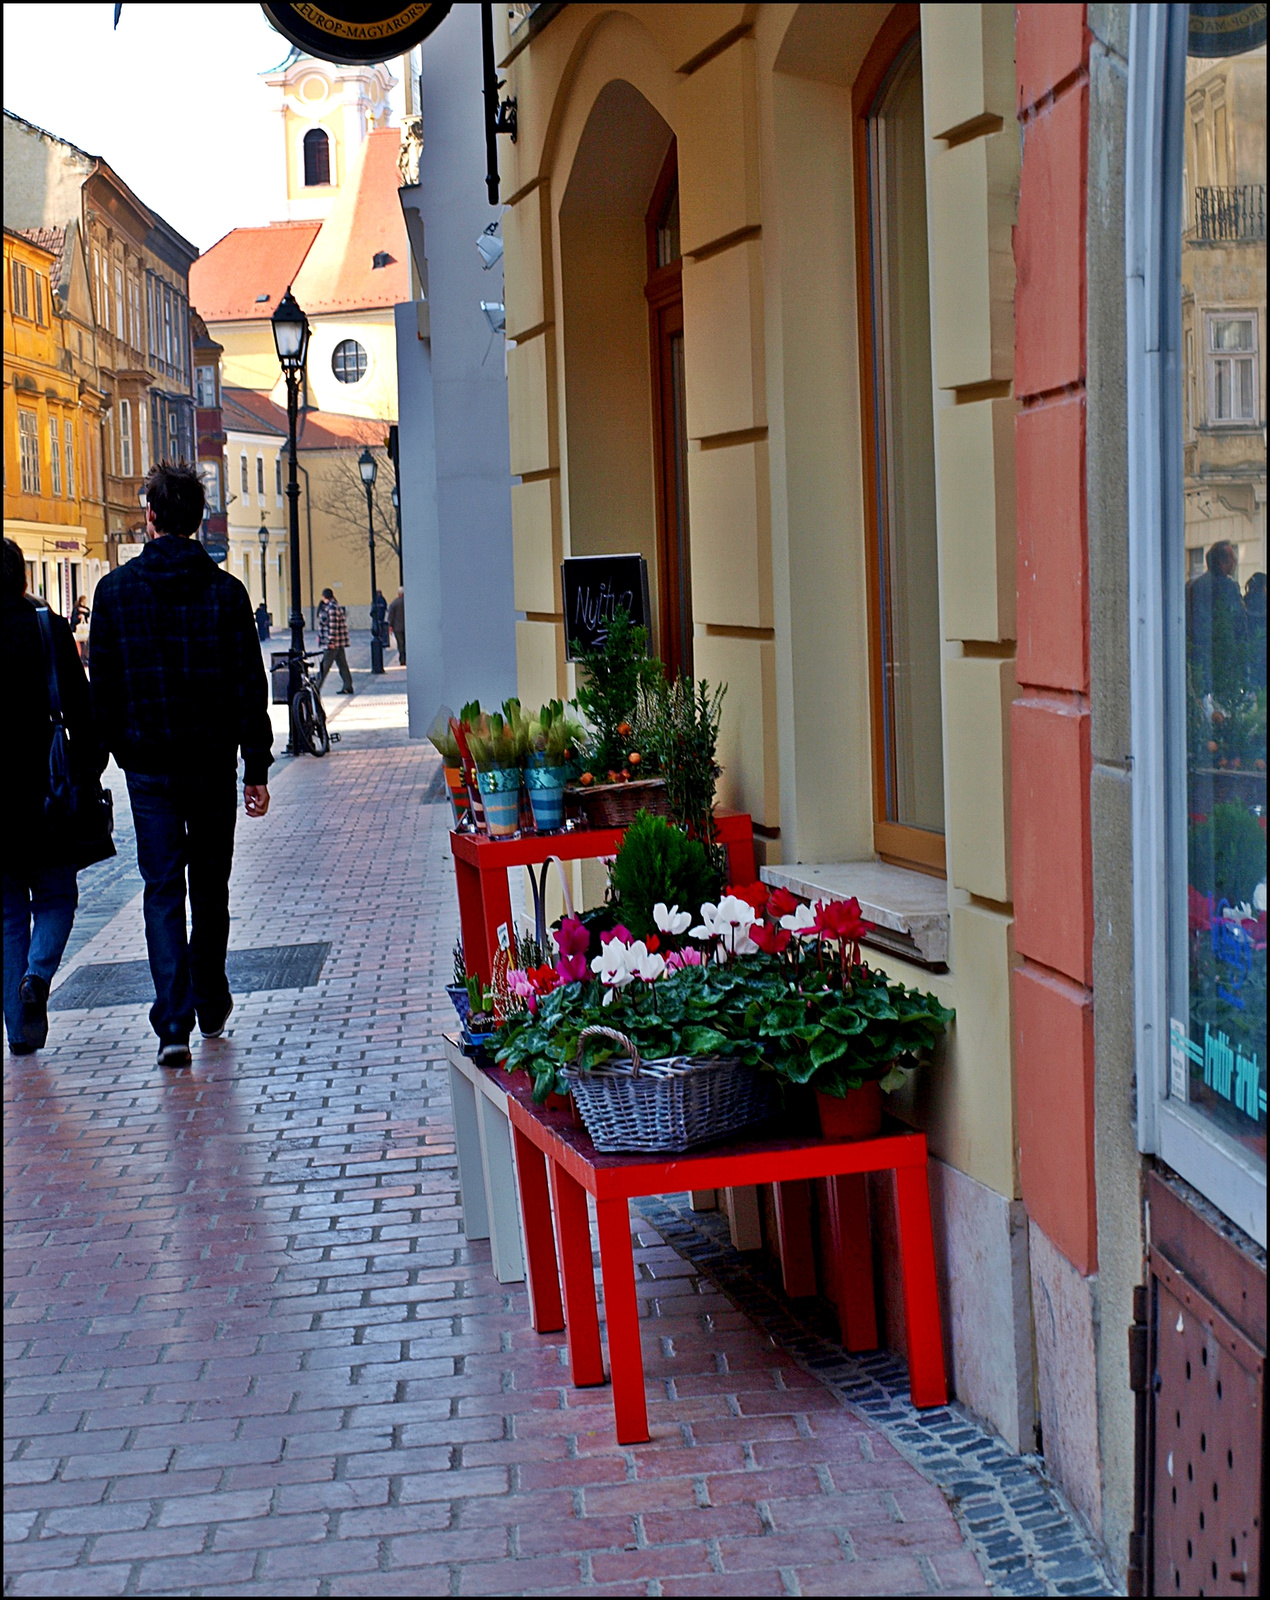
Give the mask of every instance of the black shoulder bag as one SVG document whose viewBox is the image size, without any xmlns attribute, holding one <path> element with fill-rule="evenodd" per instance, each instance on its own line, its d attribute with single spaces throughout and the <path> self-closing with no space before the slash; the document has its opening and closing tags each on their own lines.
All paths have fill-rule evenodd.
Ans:
<svg viewBox="0 0 1270 1600">
<path fill-rule="evenodd" d="M 39 607 L 36 612 L 45 662 L 50 716 L 52 725 L 49 755 L 49 790 L 44 803 L 45 818 L 79 870 L 117 854 L 113 840 L 113 796 L 96 778 L 77 784 L 72 781 L 70 765 L 70 744 L 62 712 L 53 632 L 47 607 Z"/>
</svg>

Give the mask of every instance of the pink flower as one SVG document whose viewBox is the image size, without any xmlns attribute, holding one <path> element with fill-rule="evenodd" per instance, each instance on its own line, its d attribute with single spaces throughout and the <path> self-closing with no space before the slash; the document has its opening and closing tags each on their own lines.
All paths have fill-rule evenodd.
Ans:
<svg viewBox="0 0 1270 1600">
<path fill-rule="evenodd" d="M 587 958 L 585 952 L 579 954 L 561 955 L 556 964 L 556 970 L 563 983 L 579 981 L 585 981 L 587 976 Z"/>
<path fill-rule="evenodd" d="M 564 918 L 557 933 L 556 941 L 559 952 L 562 957 L 586 956 L 590 943 L 590 933 L 576 916 L 569 916 Z"/>
<path fill-rule="evenodd" d="M 671 953 L 666 960 L 666 971 L 672 971 L 683 967 L 701 965 L 703 959 L 700 951 L 693 949 L 685 949 Z"/>
<path fill-rule="evenodd" d="M 624 945 L 629 945 L 633 939 L 633 935 L 624 925 L 619 924 L 613 929 L 601 933 L 601 945 L 605 946 L 615 940 Z"/>
</svg>

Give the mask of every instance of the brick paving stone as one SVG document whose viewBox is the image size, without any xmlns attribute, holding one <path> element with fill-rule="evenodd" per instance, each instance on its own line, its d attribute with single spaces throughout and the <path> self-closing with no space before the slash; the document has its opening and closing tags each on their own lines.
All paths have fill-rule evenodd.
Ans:
<svg viewBox="0 0 1270 1600">
<path fill-rule="evenodd" d="M 524 1286 L 496 1283 L 486 1243 L 463 1238 L 441 1031 L 454 1020 L 441 992 L 458 923 L 445 806 L 431 803 L 437 758 L 405 737 L 404 677 L 395 668 L 332 709 L 342 740 L 325 761 L 279 759 L 268 820 L 239 825 L 231 904 L 234 948 L 330 941 L 330 954 L 311 988 L 241 994 L 224 1040 L 196 1043 L 190 1071 L 160 1074 L 144 1005 L 54 1012 L 48 1049 L 6 1064 L 6 1594 L 695 1594 L 988 1592 L 946 1499 L 867 1419 L 847 1408 L 645 1215 L 632 1215 L 653 1441 L 618 1446 L 608 1390 L 571 1390 L 563 1335 L 534 1335 Z M 81 878 L 82 916 L 61 981 L 83 963 L 144 959 L 144 938 L 127 815 L 121 812 L 119 865 Z"/>
</svg>

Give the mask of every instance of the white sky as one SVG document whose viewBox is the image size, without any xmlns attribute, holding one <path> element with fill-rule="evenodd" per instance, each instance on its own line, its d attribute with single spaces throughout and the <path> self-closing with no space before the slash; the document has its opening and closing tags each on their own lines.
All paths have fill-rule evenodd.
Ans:
<svg viewBox="0 0 1270 1600">
<path fill-rule="evenodd" d="M 4 5 L 4 108 L 106 160 L 143 201 L 203 251 L 236 226 L 262 224 L 285 216 L 281 120 L 258 73 L 279 65 L 291 47 L 267 22 L 259 4 L 166 4 L 125 0 L 118 29 L 113 30 L 113 3 Z M 391 96 L 399 119 L 403 92 L 400 83 Z M 400 62 L 388 63 L 395 77 L 401 78 Z"/>
</svg>

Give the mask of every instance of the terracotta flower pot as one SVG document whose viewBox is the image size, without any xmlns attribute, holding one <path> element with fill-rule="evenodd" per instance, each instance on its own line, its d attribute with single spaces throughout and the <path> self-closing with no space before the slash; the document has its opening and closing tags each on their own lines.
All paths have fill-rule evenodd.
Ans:
<svg viewBox="0 0 1270 1600">
<path fill-rule="evenodd" d="M 882 1105 L 880 1083 L 875 1080 L 863 1084 L 859 1088 L 849 1089 L 844 1097 L 832 1096 L 816 1090 L 816 1101 L 822 1135 L 827 1138 L 840 1140 L 875 1136 L 881 1129 Z"/>
</svg>

